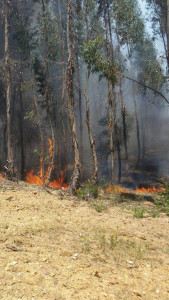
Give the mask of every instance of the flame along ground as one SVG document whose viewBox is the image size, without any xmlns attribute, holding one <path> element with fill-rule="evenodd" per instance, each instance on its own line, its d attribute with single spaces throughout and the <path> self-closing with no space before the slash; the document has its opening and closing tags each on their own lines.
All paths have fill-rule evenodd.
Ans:
<svg viewBox="0 0 169 300">
<path fill-rule="evenodd" d="M 165 190 L 163 187 L 157 188 L 155 186 L 146 188 L 142 187 L 143 188 L 137 188 L 134 190 L 130 190 L 124 187 L 125 188 L 123 188 L 119 186 L 110 186 L 104 191 L 108 192 L 127 193 L 158 193 Z M 34 170 L 30 170 L 30 172 L 28 172 L 26 176 L 26 180 L 28 184 L 36 184 L 43 185 L 42 179 L 40 175 L 41 172 L 41 170 L 39 171 L 39 175 L 35 175 L 34 172 Z M 61 171 L 61 175 L 59 179 L 57 180 L 53 180 L 49 185 L 49 187 L 56 189 L 59 189 L 63 187 L 68 190 L 68 186 L 64 181 L 63 171 Z M 0 179 L 5 179 L 5 178 L 1 172 L 0 175 Z"/>
<path fill-rule="evenodd" d="M 135 193 L 158 193 L 164 190 L 164 188 L 163 187 L 157 188 L 154 186 L 153 187 L 143 188 L 145 187 L 140 188 L 136 188 Z M 119 186 L 109 186 L 106 190 L 106 192 L 110 192 L 125 193 L 132 193 L 133 191 L 126 188 L 125 187 L 123 188 Z"/>
<path fill-rule="evenodd" d="M 127 193 L 158 193 L 164 190 L 164 188 L 163 187 L 157 188 L 155 186 L 146 188 L 142 187 L 143 188 L 135 188 L 137 189 L 133 191 L 128 189 L 124 187 L 123 188 L 119 186 L 110 186 L 104 191 L 108 192 Z M 40 164 L 41 166 L 37 176 L 35 173 L 34 175 L 35 172 L 32 168 L 26 175 L 26 182 L 29 184 L 34 184 L 43 185 L 42 172 L 42 161 L 40 158 Z M 49 183 L 49 187 L 56 189 L 60 189 L 63 187 L 66 189 L 68 189 L 68 185 L 64 182 L 64 175 L 63 171 L 61 171 L 60 176 L 57 181 L 55 178 L 53 181 Z M 49 160 L 53 159 L 52 158 L 54 149 L 53 148 L 53 144 L 51 139 L 48 139 L 49 143 Z M 50 169 L 50 165 L 45 173 L 45 184 L 47 183 Z M 0 177 L 1 179 L 5 179 L 4 175 L 1 173 L 0 172 Z M 55 167 L 54 165 L 53 170 Z"/>
<path fill-rule="evenodd" d="M 30 170 L 26 175 L 26 182 L 29 184 L 36 184 L 43 185 L 42 172 L 42 160 L 40 160 L 40 164 L 41 164 L 40 170 L 38 173 L 38 175 L 34 174 L 35 173 L 33 169 Z M 59 178 L 57 181 L 56 179 L 51 182 L 50 181 L 49 187 L 56 189 L 59 189 L 63 187 L 66 189 L 68 189 L 68 185 L 64 182 L 64 175 L 62 170 Z M 53 144 L 51 139 L 48 139 L 49 143 L 49 157 L 50 161 L 52 159 L 53 151 Z M 50 165 L 45 173 L 45 184 L 47 183 L 50 169 Z M 54 165 L 53 169 L 55 167 Z"/>
</svg>

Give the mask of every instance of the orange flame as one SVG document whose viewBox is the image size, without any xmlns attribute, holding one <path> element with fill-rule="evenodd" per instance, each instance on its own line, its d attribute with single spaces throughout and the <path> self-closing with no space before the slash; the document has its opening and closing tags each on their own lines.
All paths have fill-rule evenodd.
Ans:
<svg viewBox="0 0 169 300">
<path fill-rule="evenodd" d="M 4 179 L 4 177 L 2 173 L 0 173 L 0 178 L 3 179 Z"/>
<path fill-rule="evenodd" d="M 40 170 L 38 173 L 38 175 L 34 174 L 34 170 L 33 169 L 29 171 L 26 175 L 26 180 L 28 184 L 34 184 L 43 185 L 42 172 L 42 157 L 40 160 Z M 68 189 L 68 185 L 65 183 L 64 182 L 64 175 L 63 171 L 61 171 L 61 175 L 59 179 L 57 180 L 52 180 L 54 181 L 50 182 L 49 187 L 53 188 L 60 189 L 63 187 L 66 189 Z M 49 143 L 49 158 L 52 159 L 53 151 L 53 144 L 51 139 L 48 139 Z M 45 184 L 47 183 L 48 177 L 49 176 L 50 166 L 49 166 L 47 171 L 45 173 Z M 54 169 L 54 166 L 53 167 Z"/>
<path fill-rule="evenodd" d="M 157 188 L 154 186 L 152 187 L 147 188 L 141 187 L 143 188 L 137 188 L 135 192 L 137 193 L 141 193 L 150 192 L 158 193 L 164 190 L 164 188 L 163 187 L 159 188 Z"/>
<path fill-rule="evenodd" d="M 122 188 L 118 186 L 109 186 L 106 190 L 106 192 L 110 192 L 113 191 L 111 192 L 125 193 L 130 193 L 130 191 L 126 188 Z"/>
<path fill-rule="evenodd" d="M 137 189 L 133 192 L 138 193 L 158 193 L 164 190 L 164 188 L 162 187 L 160 188 L 156 188 L 154 185 L 153 187 L 145 188 L 144 187 L 140 188 L 135 188 Z M 110 192 L 125 193 L 130 193 L 133 191 L 126 189 L 128 188 L 122 188 L 118 186 L 109 186 L 106 190 L 106 192 Z"/>
</svg>

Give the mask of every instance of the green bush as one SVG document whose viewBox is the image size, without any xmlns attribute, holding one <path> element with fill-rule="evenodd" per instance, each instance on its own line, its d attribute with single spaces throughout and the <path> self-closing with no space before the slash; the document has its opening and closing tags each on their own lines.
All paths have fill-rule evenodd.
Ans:
<svg viewBox="0 0 169 300">
<path fill-rule="evenodd" d="M 134 212 L 133 217 L 136 218 L 144 218 L 145 208 L 144 207 L 142 208 L 134 208 Z"/>
<path fill-rule="evenodd" d="M 164 212 L 168 214 L 169 214 L 169 185 L 165 185 L 165 190 L 160 193 L 159 192 L 159 197 L 155 199 L 155 203 L 157 208 L 158 208 L 159 211 Z"/>
<path fill-rule="evenodd" d="M 78 189 L 76 193 L 77 197 L 81 198 L 87 200 L 85 199 L 92 198 L 97 198 L 98 196 L 98 186 L 89 181 L 87 184 L 82 187 Z"/>
</svg>

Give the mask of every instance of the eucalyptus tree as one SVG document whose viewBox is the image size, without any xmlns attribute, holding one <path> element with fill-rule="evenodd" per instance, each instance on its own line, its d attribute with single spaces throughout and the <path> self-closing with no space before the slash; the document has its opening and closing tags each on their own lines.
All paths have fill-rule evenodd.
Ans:
<svg viewBox="0 0 169 300">
<path fill-rule="evenodd" d="M 86 109 L 86 121 L 88 129 L 88 133 L 89 137 L 90 145 L 92 152 L 93 163 L 94 167 L 93 176 L 93 182 L 94 184 L 98 184 L 98 160 L 96 150 L 96 142 L 92 132 L 91 120 L 90 111 L 89 89 L 89 87 L 90 69 L 88 65 L 87 67 L 86 74 L 86 87 L 85 91 Z M 92 23 L 90 18 L 91 14 L 88 12 L 91 11 L 93 12 L 93 8 L 94 10 L 96 6 L 96 2 L 90 3 L 90 1 L 86 0 L 84 0 L 84 13 L 85 17 L 86 33 L 86 40 L 87 44 L 90 40 L 91 38 L 91 29 Z"/>
<path fill-rule="evenodd" d="M 161 36 L 163 43 L 165 51 L 165 56 L 167 60 L 168 67 L 169 69 L 169 0 L 146 0 L 149 6 L 148 6 L 150 10 L 152 24 L 153 28 L 154 35 L 155 39 L 159 34 Z"/>
<path fill-rule="evenodd" d="M 52 151 L 50 159 L 51 159 L 48 175 L 48 177 L 46 181 L 47 186 L 50 182 L 52 174 L 52 170 L 54 169 L 55 147 L 55 137 L 54 130 L 52 122 L 51 114 L 52 106 L 52 95 L 49 70 L 50 64 L 50 60 L 55 60 L 58 53 L 58 30 L 56 20 L 53 21 L 47 9 L 47 4 L 46 6 L 45 0 L 41 0 L 42 9 L 41 30 L 41 37 L 43 41 L 44 39 L 44 49 L 45 47 L 44 54 L 44 67 L 45 85 L 44 90 L 45 104 L 48 117 L 51 130 L 52 142 Z"/>
<path fill-rule="evenodd" d="M 73 27 L 73 23 L 72 4 L 72 0 L 68 0 L 66 1 L 67 13 L 67 49 L 68 53 L 67 64 L 67 81 L 68 103 L 68 109 L 70 125 L 71 134 L 73 150 L 74 166 L 73 174 L 71 178 L 70 188 L 69 186 L 70 191 L 74 193 L 77 189 L 79 184 L 80 170 L 81 169 L 80 162 L 79 147 L 77 133 L 77 128 L 75 116 L 74 105 L 75 98 L 74 97 L 74 61 L 73 52 L 74 46 Z"/>
</svg>

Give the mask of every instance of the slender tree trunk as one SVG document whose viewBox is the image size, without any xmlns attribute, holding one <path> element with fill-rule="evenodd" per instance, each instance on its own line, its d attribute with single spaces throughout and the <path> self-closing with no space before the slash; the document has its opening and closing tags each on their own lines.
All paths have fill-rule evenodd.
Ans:
<svg viewBox="0 0 169 300">
<path fill-rule="evenodd" d="M 4 55 L 5 65 L 5 76 L 6 96 L 6 106 L 7 126 L 7 161 L 11 164 L 9 165 L 13 166 L 13 150 L 12 143 L 11 124 L 11 72 L 10 65 L 9 46 L 9 20 L 10 6 L 9 1 L 5 0 L 4 1 L 4 8 L 5 28 L 5 51 Z"/>
<path fill-rule="evenodd" d="M 65 101 L 66 82 L 65 67 L 65 48 L 64 37 L 62 19 L 62 13 L 60 0 L 58 0 L 59 11 L 60 25 L 61 43 L 61 47 L 62 65 L 62 89 L 61 106 L 61 112 L 62 128 L 63 134 L 64 152 L 64 175 L 66 179 L 67 177 L 67 145 L 66 132 L 64 120 L 63 113 L 63 108 Z"/>
<path fill-rule="evenodd" d="M 34 86 L 33 79 L 31 85 L 32 85 L 33 99 L 35 109 L 37 117 L 39 130 L 40 138 L 40 155 L 41 169 L 42 175 L 41 173 L 42 178 L 42 182 L 44 186 L 45 184 L 45 154 L 44 143 L 44 139 L 42 130 L 42 126 L 40 114 L 37 100 L 35 91 Z M 32 75 L 33 77 L 33 74 Z"/>
<path fill-rule="evenodd" d="M 23 131 L 24 127 L 23 114 L 23 95 L 22 91 L 23 83 L 22 72 L 22 68 L 20 71 L 20 80 L 19 89 L 20 97 L 19 101 L 20 99 L 20 103 L 19 120 L 20 136 L 21 153 L 21 178 L 23 181 L 24 177 L 25 162 L 24 145 L 24 136 Z"/>
<path fill-rule="evenodd" d="M 112 93 L 113 95 L 112 89 L 112 85 L 110 81 L 108 81 L 108 124 L 110 143 L 110 147 L 111 171 L 111 183 L 113 186 L 114 182 L 114 148 L 113 133 L 113 129 L 112 112 Z M 110 47 L 109 38 L 108 23 L 107 16 L 106 1 L 104 1 L 104 18 L 106 33 L 106 45 L 107 57 L 107 61 L 110 60 Z"/>
<path fill-rule="evenodd" d="M 77 190 L 79 182 L 80 172 L 80 166 L 79 149 L 77 135 L 77 130 L 75 117 L 74 108 L 74 71 L 73 50 L 73 46 L 72 25 L 72 0 L 67 0 L 67 41 L 68 55 L 67 76 L 68 101 L 68 105 L 69 117 L 71 133 L 73 149 L 74 161 L 74 169 L 70 184 L 69 191 L 74 193 Z"/>
<path fill-rule="evenodd" d="M 92 153 L 94 169 L 93 174 L 93 182 L 94 184 L 98 184 L 98 162 L 97 155 L 96 151 L 95 140 L 92 133 L 91 125 L 90 110 L 89 91 L 89 81 L 90 73 L 88 69 L 87 68 L 86 75 L 86 88 L 85 92 L 86 106 L 86 121 L 88 129 L 88 133 L 89 137 L 90 145 Z M 85 16 L 86 28 L 87 38 L 87 42 L 89 42 L 90 36 L 89 26 L 88 21 L 88 0 L 85 0 Z"/>
<path fill-rule="evenodd" d="M 122 77 L 120 74 L 119 83 L 120 92 L 121 104 L 121 109 L 123 124 L 123 137 L 124 141 L 125 155 L 126 174 L 128 174 L 128 153 L 127 138 L 127 134 L 126 117 L 126 110 L 124 101 L 122 85 Z M 122 68 L 122 59 L 120 51 L 120 45 L 119 36 L 117 28 L 116 29 L 116 34 L 118 43 L 118 47 L 119 63 L 121 70 Z"/>
<path fill-rule="evenodd" d="M 117 116 L 117 96 L 114 88 L 113 93 L 113 108 L 114 124 L 114 135 L 116 143 L 117 150 L 118 156 L 118 166 L 119 164 L 118 173 L 118 182 L 122 181 L 121 180 L 121 153 L 119 137 L 118 131 Z"/>
<path fill-rule="evenodd" d="M 140 135 L 139 120 L 138 121 L 137 108 L 135 96 L 135 92 L 133 89 L 133 97 L 135 112 L 136 125 L 137 139 L 138 152 L 137 156 L 137 160 L 135 169 L 138 169 L 140 161 L 141 151 Z M 134 87 L 133 88 L 134 90 Z"/>
<path fill-rule="evenodd" d="M 78 58 L 79 54 L 77 49 L 76 57 L 77 71 L 76 69 L 77 74 L 77 78 L 78 92 L 78 96 L 79 110 L 79 114 L 80 130 L 80 153 L 81 161 L 83 161 L 83 128 L 82 111 L 82 100 L 81 83 L 80 71 L 79 56 Z M 82 171 L 81 174 L 82 176 Z"/>
<path fill-rule="evenodd" d="M 45 53 L 45 72 L 46 78 L 45 97 L 47 114 L 49 119 L 50 129 L 51 127 L 52 142 L 53 148 L 51 156 L 51 160 L 49 166 L 48 179 L 47 177 L 45 185 L 49 185 L 54 167 L 55 147 L 55 140 L 54 131 L 51 118 L 50 107 L 52 103 L 51 98 L 50 80 L 49 71 L 49 44 L 48 35 L 47 20 L 47 16 L 45 4 L 44 0 L 40 0 L 42 1 L 42 6 L 44 21 L 45 40 L 45 48 L 46 46 Z"/>
</svg>

